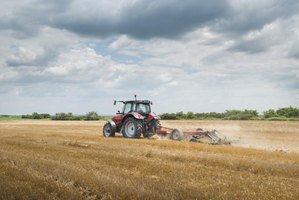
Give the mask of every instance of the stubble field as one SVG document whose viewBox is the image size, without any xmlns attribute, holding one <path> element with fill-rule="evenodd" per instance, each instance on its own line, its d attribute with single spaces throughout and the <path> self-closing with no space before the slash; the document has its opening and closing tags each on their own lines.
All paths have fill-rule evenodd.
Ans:
<svg viewBox="0 0 299 200">
<path fill-rule="evenodd" d="M 225 121 L 162 121 L 163 126 L 178 127 L 192 130 L 199 127 L 207 129 L 215 129 L 231 138 L 232 146 L 219 146 L 185 142 L 177 142 L 161 139 L 125 139 L 119 136 L 112 138 L 102 138 L 102 129 L 104 122 L 65 122 L 43 121 L 13 121 L 11 122 L 0 122 L 0 199 L 299 199 L 299 122 Z"/>
</svg>

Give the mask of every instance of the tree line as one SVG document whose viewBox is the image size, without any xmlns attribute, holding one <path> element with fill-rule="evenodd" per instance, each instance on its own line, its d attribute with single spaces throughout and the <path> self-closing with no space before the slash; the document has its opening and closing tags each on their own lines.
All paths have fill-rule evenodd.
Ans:
<svg viewBox="0 0 299 200">
<path fill-rule="evenodd" d="M 164 113 L 159 115 L 161 120 L 187 120 L 191 119 L 198 120 L 212 119 L 235 120 L 299 120 L 299 108 L 294 107 L 290 106 L 291 107 L 287 107 L 276 109 L 278 110 L 270 109 L 265 111 L 260 114 L 257 110 L 227 110 L 223 113 L 215 112 L 197 113 L 191 112 L 183 113 L 185 112 L 168 113 Z M 71 113 L 57 113 L 51 116 L 50 114 L 44 113 L 39 113 L 35 112 L 30 115 L 22 115 L 21 117 L 24 119 L 40 119 L 63 120 L 106 120 L 111 117 L 99 116 L 96 112 L 92 111 L 82 115 L 75 115 Z"/>
<path fill-rule="evenodd" d="M 42 119 L 61 120 L 86 120 L 84 121 L 97 120 L 106 119 L 106 117 L 98 115 L 96 112 L 92 111 L 90 112 L 89 112 L 84 115 L 75 115 L 72 113 L 71 112 L 67 113 L 61 112 L 63 113 L 56 113 L 55 115 L 51 116 L 50 114 L 44 113 L 38 114 L 40 113 L 35 112 L 30 115 L 22 115 L 21 117 L 24 119 Z"/>
<path fill-rule="evenodd" d="M 292 107 L 290 106 L 291 107 L 280 108 L 276 110 L 272 109 L 267 110 L 260 114 L 255 110 L 226 110 L 225 112 L 221 113 L 216 112 L 198 113 L 189 112 L 185 113 L 184 112 L 168 113 L 164 113 L 160 115 L 159 115 L 162 120 L 169 120 L 192 119 L 202 120 L 207 119 L 212 119 L 235 120 L 288 120 L 299 120 L 299 108 Z"/>
</svg>

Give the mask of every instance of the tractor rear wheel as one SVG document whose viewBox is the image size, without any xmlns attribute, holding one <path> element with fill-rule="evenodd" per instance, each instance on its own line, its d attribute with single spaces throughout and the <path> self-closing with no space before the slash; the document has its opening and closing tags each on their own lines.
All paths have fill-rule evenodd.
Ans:
<svg viewBox="0 0 299 200">
<path fill-rule="evenodd" d="M 106 137 L 114 137 L 115 135 L 116 129 L 115 125 L 113 126 L 110 122 L 106 122 L 106 123 L 103 128 L 103 136 Z"/>
<path fill-rule="evenodd" d="M 123 128 L 122 133 L 125 138 L 139 138 L 141 135 L 143 129 L 142 125 L 142 121 L 136 119 L 132 117 L 130 117 L 126 119 L 123 125 Z"/>
<path fill-rule="evenodd" d="M 170 139 L 173 140 L 180 141 L 184 139 L 184 135 L 182 131 L 183 130 L 177 129 L 175 129 L 171 131 L 170 135 Z"/>
</svg>

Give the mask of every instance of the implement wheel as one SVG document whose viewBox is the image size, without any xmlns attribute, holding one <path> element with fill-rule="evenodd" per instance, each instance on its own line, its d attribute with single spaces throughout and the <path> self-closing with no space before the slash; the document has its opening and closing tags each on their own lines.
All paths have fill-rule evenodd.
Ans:
<svg viewBox="0 0 299 200">
<path fill-rule="evenodd" d="M 182 131 L 183 130 L 177 129 L 175 129 L 171 131 L 170 135 L 170 139 L 173 140 L 180 141 L 184 139 L 184 135 Z"/>
</svg>

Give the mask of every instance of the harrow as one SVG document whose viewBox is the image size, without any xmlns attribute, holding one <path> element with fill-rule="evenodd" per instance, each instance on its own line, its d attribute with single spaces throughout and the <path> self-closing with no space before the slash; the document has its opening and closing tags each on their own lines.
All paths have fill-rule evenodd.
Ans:
<svg viewBox="0 0 299 200">
<path fill-rule="evenodd" d="M 227 137 L 219 133 L 219 132 L 215 130 L 207 131 L 209 130 L 204 130 L 201 128 L 199 128 L 194 131 L 182 131 L 181 129 L 164 127 L 160 126 L 156 131 L 156 134 L 163 137 L 169 137 L 169 139 L 179 141 L 184 140 L 188 140 L 191 142 L 196 142 L 212 144 L 214 145 L 219 144 L 230 144 L 230 142 L 227 138 Z"/>
</svg>

